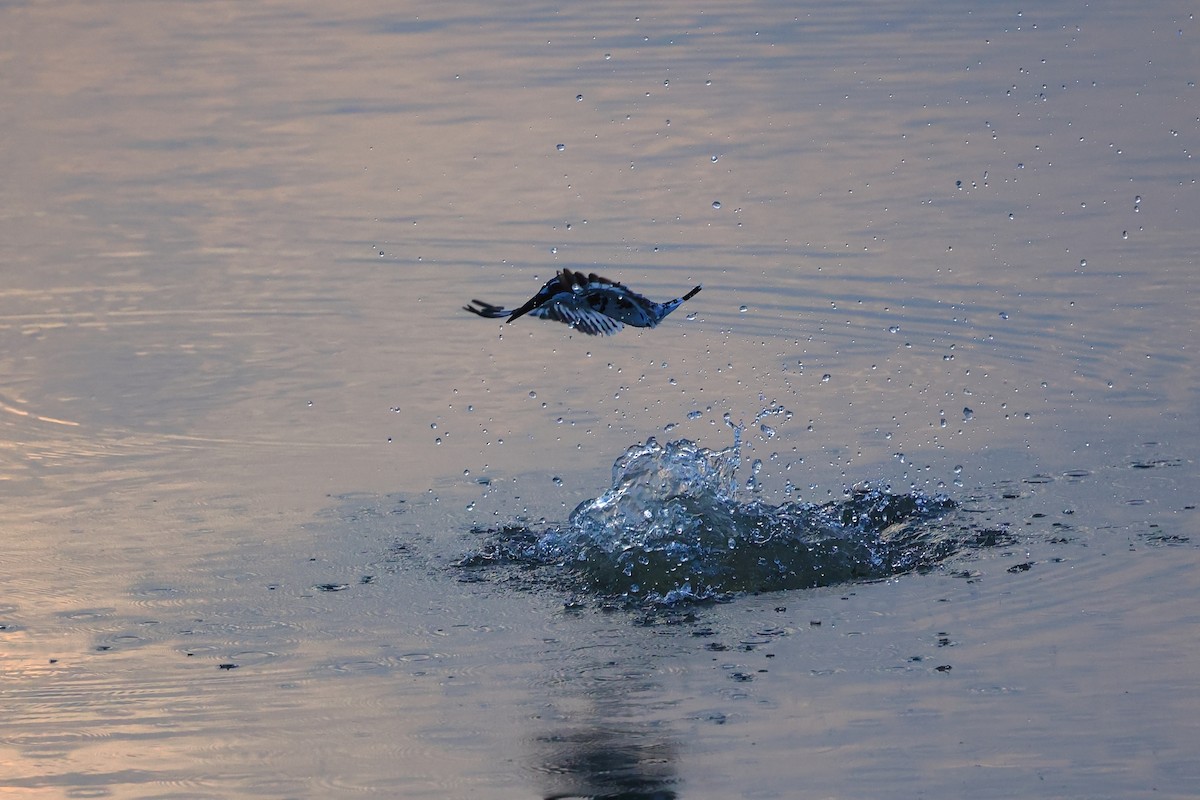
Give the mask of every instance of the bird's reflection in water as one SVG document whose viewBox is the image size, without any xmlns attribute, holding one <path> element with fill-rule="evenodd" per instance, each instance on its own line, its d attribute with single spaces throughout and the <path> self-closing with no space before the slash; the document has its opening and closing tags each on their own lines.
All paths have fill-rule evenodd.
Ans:
<svg viewBox="0 0 1200 800">
<path fill-rule="evenodd" d="M 602 798 L 606 800 L 672 800 L 677 797 L 678 779 L 675 772 L 676 747 L 673 741 L 654 725 L 628 726 L 614 725 L 565 728 L 536 737 L 532 743 L 537 750 L 535 768 L 541 775 L 545 800 L 566 800 L 570 798 Z"/>
</svg>

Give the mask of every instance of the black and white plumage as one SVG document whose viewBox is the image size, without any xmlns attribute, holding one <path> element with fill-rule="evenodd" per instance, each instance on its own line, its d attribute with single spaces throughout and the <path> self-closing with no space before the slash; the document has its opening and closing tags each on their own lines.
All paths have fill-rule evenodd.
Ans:
<svg viewBox="0 0 1200 800">
<path fill-rule="evenodd" d="M 527 302 L 514 311 L 475 299 L 463 309 L 486 318 L 507 318 L 507 324 L 525 315 L 562 322 L 587 335 L 609 335 L 619 332 L 626 324 L 636 327 L 653 328 L 684 302 L 702 290 L 698 285 L 681 297 L 662 303 L 656 303 L 618 283 L 592 273 L 587 275 L 564 268 L 550 280 Z"/>
</svg>

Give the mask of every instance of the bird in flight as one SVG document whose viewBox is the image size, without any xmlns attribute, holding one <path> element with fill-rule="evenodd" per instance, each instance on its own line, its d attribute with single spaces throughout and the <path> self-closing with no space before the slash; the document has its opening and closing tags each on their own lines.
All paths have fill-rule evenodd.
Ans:
<svg viewBox="0 0 1200 800">
<path fill-rule="evenodd" d="M 507 324 L 524 315 L 561 322 L 587 335 L 609 335 L 617 333 L 627 324 L 636 327 L 653 328 L 684 302 L 702 290 L 698 285 L 681 297 L 662 303 L 654 302 L 619 283 L 599 276 L 564 269 L 546 283 L 532 298 L 514 311 L 474 299 L 464 309 L 485 318 L 507 318 Z"/>
</svg>

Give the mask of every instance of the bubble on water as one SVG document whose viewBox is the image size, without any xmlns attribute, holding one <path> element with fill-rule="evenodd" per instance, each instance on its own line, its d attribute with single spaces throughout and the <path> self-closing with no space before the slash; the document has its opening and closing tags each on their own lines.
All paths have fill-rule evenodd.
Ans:
<svg viewBox="0 0 1200 800">
<path fill-rule="evenodd" d="M 740 305 L 738 309 L 739 313 L 746 313 L 748 310 L 748 306 L 744 305 Z"/>
<path fill-rule="evenodd" d="M 888 333 L 893 334 L 897 334 L 901 331 L 901 327 L 898 325 L 893 325 L 888 327 Z"/>
<path fill-rule="evenodd" d="M 767 439 L 770 439 L 775 437 L 777 433 L 775 429 L 769 426 L 765 424 L 760 425 L 760 430 Z"/>
<path fill-rule="evenodd" d="M 1079 263 L 1080 268 L 1086 268 L 1087 266 L 1087 260 L 1085 259 L 1081 259 Z"/>
<path fill-rule="evenodd" d="M 583 94 L 577 94 L 575 98 L 577 102 L 581 102 L 583 99 Z"/>
<path fill-rule="evenodd" d="M 555 486 L 559 487 L 563 486 L 563 481 L 559 476 L 555 476 L 551 479 Z"/>
<path fill-rule="evenodd" d="M 560 152 L 565 151 L 565 147 L 566 147 L 564 143 L 560 143 L 556 144 L 556 150 Z"/>
<path fill-rule="evenodd" d="M 528 397 L 532 399 L 537 397 L 537 395 L 536 391 L 532 390 L 531 389 L 528 393 Z"/>
<path fill-rule="evenodd" d="M 830 382 L 831 378 L 831 374 L 825 372 L 820 379 L 822 383 L 826 383 Z"/>
<path fill-rule="evenodd" d="M 694 420 L 700 418 L 704 413 L 698 410 L 693 410 L 686 415 L 689 420 Z"/>
<path fill-rule="evenodd" d="M 712 155 L 711 158 L 711 162 L 714 163 L 718 162 L 719 156 L 717 155 Z"/>
<path fill-rule="evenodd" d="M 1004 320 L 1008 320 L 1010 315 L 1006 312 L 1002 311 L 999 314 L 1000 319 Z"/>
<path fill-rule="evenodd" d="M 974 415 L 974 411 L 968 407 L 963 407 L 963 420 L 968 421 L 972 419 Z"/>
<path fill-rule="evenodd" d="M 721 207 L 721 202 L 718 200 L 714 200 L 712 203 L 712 208 L 718 211 Z"/>
</svg>

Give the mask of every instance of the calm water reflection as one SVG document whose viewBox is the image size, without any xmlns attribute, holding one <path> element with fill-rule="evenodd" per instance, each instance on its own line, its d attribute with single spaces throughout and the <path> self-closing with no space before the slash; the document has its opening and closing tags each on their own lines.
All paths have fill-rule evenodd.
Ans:
<svg viewBox="0 0 1200 800">
<path fill-rule="evenodd" d="M 0 612 L 0 786 L 15 796 L 230 797 L 617 795 L 655 797 L 813 796 L 1191 796 L 1200 778 L 1192 750 L 1200 704 L 1197 682 L 1197 283 L 1197 23 L 1190 3 L 1093 3 L 1030 9 L 1011 4 L 657 4 L 341 4 L 335 11 L 296 3 L 0 3 L 0 236 L 4 257 L 0 304 L 0 490 L 5 511 Z M 974 554 L 946 571 L 883 583 L 749 598 L 664 621 L 564 605 L 559 594 L 460 581 L 451 564 L 475 543 L 471 527 L 558 519 L 605 487 L 614 457 L 651 435 L 728 445 L 724 413 L 745 421 L 773 402 L 793 416 L 747 442 L 746 460 L 762 459 L 764 496 L 827 500 L 860 480 L 948 492 L 1016 545 Z M 706 289 L 660 328 L 597 341 L 532 319 L 505 326 L 460 312 L 467 299 L 521 300 L 561 267 L 600 272 L 656 297 L 702 282 Z"/>
</svg>

